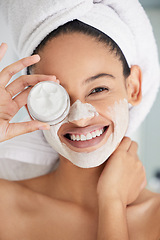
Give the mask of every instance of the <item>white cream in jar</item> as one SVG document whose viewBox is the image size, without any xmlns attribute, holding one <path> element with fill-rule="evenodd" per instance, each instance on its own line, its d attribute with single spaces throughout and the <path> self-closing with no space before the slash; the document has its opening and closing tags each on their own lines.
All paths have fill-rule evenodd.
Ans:
<svg viewBox="0 0 160 240">
<path fill-rule="evenodd" d="M 70 101 L 69 96 L 65 89 L 62 86 L 55 82 L 49 81 L 43 81 L 45 82 L 40 82 L 33 87 L 29 94 L 27 102 L 28 109 L 32 118 L 43 122 L 47 122 L 48 124 L 53 125 L 58 123 L 65 119 L 65 118 L 68 114 L 70 107 Z"/>
</svg>

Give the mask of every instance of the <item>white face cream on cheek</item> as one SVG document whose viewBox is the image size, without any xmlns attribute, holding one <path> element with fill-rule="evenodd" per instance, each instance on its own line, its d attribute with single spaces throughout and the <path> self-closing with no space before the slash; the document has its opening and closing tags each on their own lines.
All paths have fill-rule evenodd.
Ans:
<svg viewBox="0 0 160 240">
<path fill-rule="evenodd" d="M 45 130 L 44 133 L 46 139 L 51 146 L 61 155 L 70 161 L 75 165 L 82 168 L 89 168 L 96 167 L 100 165 L 105 162 L 108 158 L 114 151 L 124 136 L 126 132 L 128 126 L 129 116 L 128 103 L 126 99 L 124 99 L 117 102 L 116 101 L 112 107 L 110 106 L 107 110 L 107 114 L 109 118 L 113 121 L 114 125 L 114 130 L 112 134 L 111 134 L 105 144 L 96 150 L 95 150 L 91 152 L 76 152 L 72 150 L 65 144 L 61 142 L 57 134 L 59 129 L 61 125 L 69 121 L 67 118 L 62 122 L 54 126 L 53 127 L 52 125 L 50 130 Z M 89 109 L 88 110 L 88 116 L 86 111 L 86 117 L 93 115 L 92 111 L 90 112 L 91 107 L 92 106 L 92 109 L 95 115 L 97 114 L 94 109 L 95 109 L 91 104 L 91 106 L 84 106 Z M 72 114 L 70 115 L 73 122 L 78 117 L 76 114 L 74 116 L 74 107 L 72 104 L 71 110 L 73 110 Z"/>
</svg>

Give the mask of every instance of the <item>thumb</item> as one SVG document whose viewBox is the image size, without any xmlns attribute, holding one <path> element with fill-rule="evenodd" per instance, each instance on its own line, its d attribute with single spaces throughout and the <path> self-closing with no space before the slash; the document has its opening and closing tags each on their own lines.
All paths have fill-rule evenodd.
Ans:
<svg viewBox="0 0 160 240">
<path fill-rule="evenodd" d="M 32 132 L 38 130 L 49 130 L 51 126 L 46 123 L 40 122 L 36 120 L 32 120 L 32 121 L 16 123 L 10 123 L 7 129 L 6 134 L 6 138 L 7 138 L 6 140 L 10 139 L 16 136 Z"/>
</svg>

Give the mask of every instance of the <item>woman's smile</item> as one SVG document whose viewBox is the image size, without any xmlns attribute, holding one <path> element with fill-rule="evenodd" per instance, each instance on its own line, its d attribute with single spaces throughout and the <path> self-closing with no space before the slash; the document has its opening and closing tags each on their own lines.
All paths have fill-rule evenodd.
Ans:
<svg viewBox="0 0 160 240">
<path fill-rule="evenodd" d="M 89 148 L 97 145 L 97 149 L 99 146 L 100 145 L 102 145 L 102 141 L 104 138 L 105 136 L 105 142 L 107 137 L 108 138 L 110 134 L 108 130 L 112 127 L 109 125 L 105 126 L 101 126 L 97 127 L 94 126 L 94 130 L 93 127 L 89 128 L 88 127 L 84 128 L 77 128 L 73 129 L 62 135 L 62 137 L 60 137 L 62 142 L 66 144 L 69 147 L 74 147 L 74 149 L 76 152 L 75 148 Z M 83 150 L 84 152 L 84 149 Z"/>
</svg>

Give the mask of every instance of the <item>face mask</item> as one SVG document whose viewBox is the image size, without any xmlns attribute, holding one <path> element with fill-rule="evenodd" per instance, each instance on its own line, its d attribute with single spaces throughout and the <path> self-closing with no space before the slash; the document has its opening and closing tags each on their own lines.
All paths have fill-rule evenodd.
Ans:
<svg viewBox="0 0 160 240">
<path fill-rule="evenodd" d="M 75 165 L 82 168 L 89 168 L 96 167 L 100 165 L 105 162 L 118 146 L 125 134 L 128 126 L 129 116 L 128 103 L 126 99 L 124 99 L 117 102 L 115 102 L 113 106 L 108 107 L 106 114 L 113 123 L 114 127 L 113 131 L 104 145 L 97 149 L 91 152 L 76 152 L 72 150 L 65 144 L 61 142 L 57 134 L 60 127 L 65 123 L 72 122 L 75 120 L 90 118 L 94 117 L 99 115 L 96 110 L 92 105 L 87 103 L 83 104 L 78 100 L 71 106 L 69 114 L 65 120 L 58 124 L 51 126 L 50 130 L 44 130 L 44 134 L 49 144 L 61 155 L 70 161 Z"/>
</svg>

